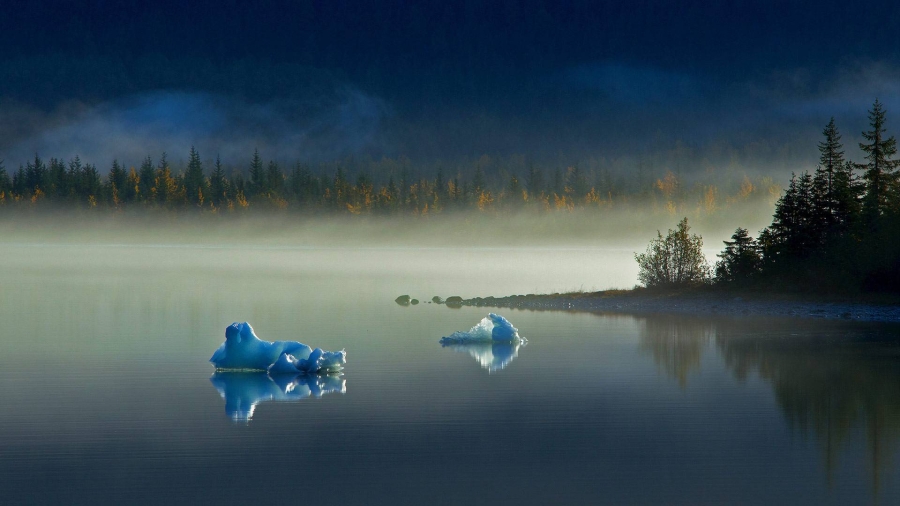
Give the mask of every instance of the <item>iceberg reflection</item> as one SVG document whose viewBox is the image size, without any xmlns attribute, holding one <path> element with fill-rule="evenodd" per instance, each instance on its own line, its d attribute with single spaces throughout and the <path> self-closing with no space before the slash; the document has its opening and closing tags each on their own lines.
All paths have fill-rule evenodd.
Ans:
<svg viewBox="0 0 900 506">
<path fill-rule="evenodd" d="M 452 343 L 442 342 L 442 347 L 446 348 L 450 348 L 458 352 L 467 353 L 471 356 L 485 369 L 491 372 L 502 370 L 508 366 L 518 355 L 519 348 L 526 345 L 527 341 L 514 341 L 516 342 L 502 343 L 481 342 L 479 343 Z"/>
<path fill-rule="evenodd" d="M 216 372 L 210 377 L 210 381 L 225 401 L 225 413 L 234 421 L 250 421 L 256 407 L 262 401 L 297 401 L 312 396 L 318 398 L 325 394 L 335 392 L 346 393 L 345 381 L 340 374 L 306 374 L 290 375 L 282 374 L 271 376 L 264 372 Z"/>
</svg>

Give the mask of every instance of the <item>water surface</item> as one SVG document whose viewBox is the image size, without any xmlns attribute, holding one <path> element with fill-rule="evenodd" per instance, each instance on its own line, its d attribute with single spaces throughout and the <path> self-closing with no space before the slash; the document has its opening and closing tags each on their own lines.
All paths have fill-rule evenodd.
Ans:
<svg viewBox="0 0 900 506">
<path fill-rule="evenodd" d="M 631 251 L 578 248 L 413 248 L 379 249 L 172 245 L 1 243 L 0 321 L 5 322 L 0 369 L 0 492 L 8 504 L 169 503 L 173 504 L 326 501 L 340 504 L 417 503 L 741 504 L 889 504 L 899 502 L 898 440 L 900 433 L 900 326 L 811 320 L 608 315 L 502 310 L 529 342 L 517 349 L 440 347 L 439 338 L 470 327 L 486 315 L 485 308 L 452 309 L 432 304 L 402 307 L 392 301 L 403 292 L 427 300 L 434 295 L 500 295 L 616 285 Z M 247 320 L 262 339 L 294 339 L 317 347 L 348 350 L 348 366 L 338 378 L 273 381 L 264 375 L 216 378 L 207 360 L 223 338 L 226 324 Z"/>
</svg>

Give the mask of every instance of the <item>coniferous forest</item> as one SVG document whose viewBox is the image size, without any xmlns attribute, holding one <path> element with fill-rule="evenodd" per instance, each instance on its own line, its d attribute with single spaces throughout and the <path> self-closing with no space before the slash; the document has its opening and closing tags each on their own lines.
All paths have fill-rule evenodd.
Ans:
<svg viewBox="0 0 900 506">
<path fill-rule="evenodd" d="M 721 255 L 714 274 L 717 283 L 736 286 L 763 286 L 777 289 L 832 292 L 861 291 L 886 291 L 900 293 L 900 182 L 899 161 L 892 159 L 897 153 L 896 138 L 887 134 L 885 110 L 877 99 L 868 114 L 869 129 L 861 133 L 864 141 L 858 144 L 864 158 L 859 163 L 848 159 L 837 127 L 832 119 L 823 131 L 824 139 L 819 143 L 820 161 L 814 173 L 804 172 L 792 177 L 787 188 L 776 204 L 772 223 L 753 239 L 743 227 L 737 229 Z"/>
<path fill-rule="evenodd" d="M 355 171 L 346 170 L 341 163 L 323 164 L 316 169 L 298 162 L 285 171 L 275 160 L 266 162 L 256 149 L 247 167 L 226 167 L 218 158 L 207 168 L 193 147 L 184 170 L 175 171 L 164 152 L 156 161 L 148 155 L 138 167 L 126 167 L 114 159 L 105 177 L 95 165 L 76 157 L 68 161 L 36 156 L 11 173 L 0 163 L 0 209 L 76 209 L 116 212 L 134 208 L 147 211 L 233 215 L 258 211 L 279 211 L 305 214 L 396 215 L 422 216 L 455 211 L 498 212 L 563 212 L 578 209 L 607 210 L 630 203 L 651 201 L 655 210 L 672 215 L 683 211 L 716 212 L 752 199 L 773 199 L 775 208 L 772 223 L 754 238 L 746 228 L 737 228 L 713 269 L 701 274 L 698 262 L 691 276 L 643 278 L 645 285 L 713 283 L 724 287 L 790 291 L 866 292 L 873 291 L 900 292 L 900 160 L 896 160 L 896 138 L 887 133 L 885 109 L 877 99 L 868 114 L 869 128 L 862 133 L 860 162 L 849 159 L 833 118 L 823 130 L 818 167 L 812 172 L 795 173 L 777 200 L 778 185 L 769 178 L 744 178 L 731 191 L 700 182 L 689 186 L 669 170 L 659 179 L 635 182 L 602 170 L 584 171 L 575 166 L 545 170 L 531 163 L 521 176 L 505 170 L 488 174 L 485 156 L 449 176 L 439 167 L 433 177 L 422 176 L 407 159 L 385 159 L 354 164 Z M 689 241 L 687 224 L 684 220 L 672 237 Z"/>
</svg>

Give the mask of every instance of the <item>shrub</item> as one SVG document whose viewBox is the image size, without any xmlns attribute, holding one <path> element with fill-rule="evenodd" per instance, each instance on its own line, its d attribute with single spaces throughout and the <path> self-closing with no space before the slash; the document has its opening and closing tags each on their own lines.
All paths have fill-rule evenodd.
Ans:
<svg viewBox="0 0 900 506">
<path fill-rule="evenodd" d="M 656 239 L 652 240 L 644 254 L 635 254 L 635 258 L 639 265 L 639 280 L 645 287 L 680 287 L 708 283 L 710 278 L 710 269 L 702 250 L 702 237 L 695 234 L 689 234 L 690 228 L 686 217 L 679 222 L 676 230 L 669 230 L 667 236 L 663 237 L 659 231 Z"/>
</svg>

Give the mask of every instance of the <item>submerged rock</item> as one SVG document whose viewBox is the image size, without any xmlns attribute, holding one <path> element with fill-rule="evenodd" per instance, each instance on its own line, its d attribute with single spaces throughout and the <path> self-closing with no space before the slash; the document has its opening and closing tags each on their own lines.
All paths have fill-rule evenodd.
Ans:
<svg viewBox="0 0 900 506">
<path fill-rule="evenodd" d="M 417 299 L 411 299 L 410 302 L 411 305 L 417 305 L 419 304 L 419 300 Z"/>
<path fill-rule="evenodd" d="M 395 299 L 395 301 L 398 305 L 402 305 L 405 306 L 410 304 L 411 298 L 409 295 L 401 295 Z"/>
</svg>

